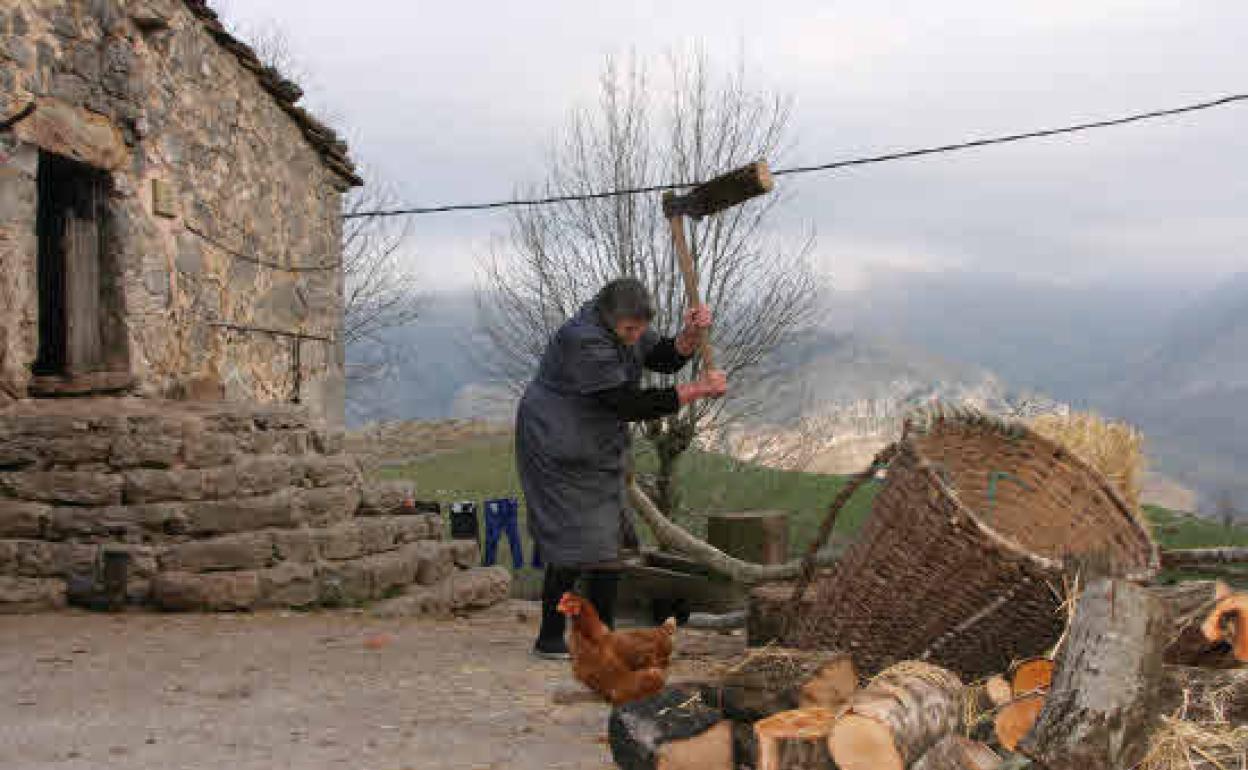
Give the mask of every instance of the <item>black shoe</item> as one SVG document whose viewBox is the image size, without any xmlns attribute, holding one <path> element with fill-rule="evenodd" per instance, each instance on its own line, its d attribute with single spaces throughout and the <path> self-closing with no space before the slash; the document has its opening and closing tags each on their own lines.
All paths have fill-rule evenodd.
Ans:
<svg viewBox="0 0 1248 770">
<path fill-rule="evenodd" d="M 571 660 L 571 655 L 565 641 L 561 638 L 553 640 L 544 640 L 539 638 L 535 644 L 533 650 L 533 656 L 547 660 Z"/>
</svg>

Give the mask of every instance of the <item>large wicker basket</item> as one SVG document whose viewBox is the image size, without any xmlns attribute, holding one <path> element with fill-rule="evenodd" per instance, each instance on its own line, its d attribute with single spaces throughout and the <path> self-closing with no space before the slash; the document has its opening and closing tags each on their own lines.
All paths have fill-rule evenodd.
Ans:
<svg viewBox="0 0 1248 770">
<path fill-rule="evenodd" d="M 1099 574 L 1144 578 L 1157 570 L 1157 549 L 1147 530 L 1103 477 L 1064 448 L 1024 427 L 971 412 L 939 409 L 912 423 L 900 443 L 862 535 L 829 574 L 810 586 L 814 600 L 792 627 L 788 643 L 807 648 L 837 649 L 851 653 L 860 670 L 869 675 L 901 659 L 926 659 L 972 678 L 1006 669 L 1012 660 L 1040 654 L 1056 643 L 1065 622 L 1063 580 L 1076 565 L 1093 566 Z"/>
</svg>

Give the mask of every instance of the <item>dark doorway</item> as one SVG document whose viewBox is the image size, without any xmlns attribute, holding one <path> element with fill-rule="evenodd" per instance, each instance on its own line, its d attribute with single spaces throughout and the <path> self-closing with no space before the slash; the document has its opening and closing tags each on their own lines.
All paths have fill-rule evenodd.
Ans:
<svg viewBox="0 0 1248 770">
<path fill-rule="evenodd" d="M 50 385 L 40 379 L 56 378 L 58 389 L 94 391 L 92 383 L 114 381 L 117 377 L 100 376 L 127 370 L 124 339 L 120 334 L 120 277 L 108 241 L 108 173 L 58 155 L 43 153 L 40 157 L 38 176 L 39 198 L 37 227 L 39 248 L 37 262 L 39 321 L 38 353 L 31 370 L 36 377 L 33 389 Z M 76 387 L 65 380 L 77 380 Z"/>
</svg>

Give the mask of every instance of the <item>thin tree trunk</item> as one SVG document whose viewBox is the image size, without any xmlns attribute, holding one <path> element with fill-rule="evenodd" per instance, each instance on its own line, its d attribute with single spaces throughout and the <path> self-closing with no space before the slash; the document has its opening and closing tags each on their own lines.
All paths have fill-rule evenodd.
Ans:
<svg viewBox="0 0 1248 770">
<path fill-rule="evenodd" d="M 1092 582 L 1079 597 L 1067 639 L 1059 657 L 1052 686 L 1036 724 L 1019 744 L 1020 751 L 1050 770 L 1113 770 L 1131 767 L 1145 755 L 1150 734 L 1158 719 L 1163 669 L 1163 654 L 1170 625 L 1165 604 L 1145 588 L 1124 580 L 1102 579 Z"/>
</svg>

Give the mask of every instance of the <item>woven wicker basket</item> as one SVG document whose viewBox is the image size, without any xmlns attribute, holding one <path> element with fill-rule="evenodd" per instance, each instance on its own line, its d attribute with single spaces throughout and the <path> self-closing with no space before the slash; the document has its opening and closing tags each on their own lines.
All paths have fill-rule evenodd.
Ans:
<svg viewBox="0 0 1248 770">
<path fill-rule="evenodd" d="M 1157 549 L 1148 532 L 1106 480 L 1064 448 L 1024 427 L 975 413 L 940 408 L 910 424 L 860 537 L 830 573 L 810 586 L 814 601 L 793 626 L 789 645 L 851 652 L 860 671 L 870 675 L 901 659 L 926 659 L 972 678 L 1004 670 L 1012 660 L 1043 653 L 1056 642 L 1065 623 L 1063 577 L 1074 565 L 1094 565 L 1098 573 L 1144 579 L 1157 570 Z"/>
</svg>

